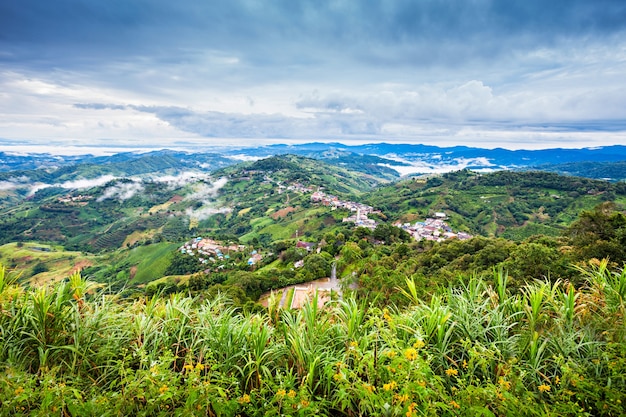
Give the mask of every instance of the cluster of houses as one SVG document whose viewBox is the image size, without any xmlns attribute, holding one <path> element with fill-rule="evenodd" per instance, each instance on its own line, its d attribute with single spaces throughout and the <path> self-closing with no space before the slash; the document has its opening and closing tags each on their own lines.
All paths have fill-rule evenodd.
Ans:
<svg viewBox="0 0 626 417">
<path fill-rule="evenodd" d="M 313 202 L 318 203 L 334 208 L 340 208 L 347 209 L 356 213 L 343 219 L 343 222 L 348 222 L 355 223 L 356 226 L 364 227 L 374 230 L 378 224 L 375 220 L 368 218 L 368 214 L 375 213 L 382 213 L 370 206 L 360 203 L 349 201 L 340 200 L 338 197 L 324 193 L 320 191 L 317 191 L 312 194 L 311 199 Z"/>
<path fill-rule="evenodd" d="M 364 227 L 373 230 L 378 226 L 378 222 L 372 219 L 368 219 L 367 215 L 361 213 L 360 209 L 357 209 L 357 212 L 353 215 L 345 218 L 341 221 L 346 222 L 354 223 L 358 227 Z"/>
<path fill-rule="evenodd" d="M 74 196 L 68 195 L 60 197 L 57 199 L 59 203 L 70 204 L 75 203 L 78 205 L 86 205 L 88 200 L 94 199 L 93 198 L 93 196 L 78 194 L 80 195 Z"/>
<path fill-rule="evenodd" d="M 299 183 L 295 183 L 286 185 L 278 183 L 278 193 L 281 194 L 285 191 L 292 191 L 301 193 L 305 194 L 306 193 L 312 193 L 314 187 L 309 185 L 310 186 L 305 186 Z"/>
<path fill-rule="evenodd" d="M 355 212 L 359 211 L 361 215 L 366 216 L 372 213 L 381 213 L 380 210 L 377 210 L 370 206 L 360 203 L 349 201 L 345 201 L 341 200 L 337 197 L 320 191 L 315 191 L 311 196 L 311 201 L 322 204 L 326 206 L 337 208 L 343 208 Z"/>
<path fill-rule="evenodd" d="M 417 240 L 423 240 L 436 241 L 440 242 L 449 239 L 467 240 L 474 236 L 464 232 L 453 232 L 452 228 L 445 222 L 446 217 L 446 213 L 435 213 L 435 218 L 428 218 L 422 222 L 416 222 L 415 224 L 407 223 L 396 223 L 393 225 L 403 229 L 413 236 Z"/>
<path fill-rule="evenodd" d="M 235 245 L 225 246 L 211 239 L 205 239 L 201 237 L 198 237 L 189 241 L 179 248 L 180 252 L 190 256 L 197 257 L 199 262 L 206 264 L 210 262 L 214 263 L 215 262 L 230 259 L 230 252 L 237 252 L 245 250 L 245 245 Z"/>
</svg>

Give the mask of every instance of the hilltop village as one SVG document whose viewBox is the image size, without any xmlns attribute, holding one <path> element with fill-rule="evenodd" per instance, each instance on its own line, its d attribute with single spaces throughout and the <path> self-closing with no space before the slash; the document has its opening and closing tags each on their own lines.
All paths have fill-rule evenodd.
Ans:
<svg viewBox="0 0 626 417">
<path fill-rule="evenodd" d="M 367 217 L 371 214 L 383 214 L 380 210 L 366 204 L 340 199 L 336 196 L 319 191 L 313 191 L 311 186 L 305 186 L 299 183 L 285 185 L 277 181 L 278 192 L 293 191 L 305 194 L 311 193 L 311 202 L 335 209 L 344 209 L 355 213 L 341 220 L 346 223 L 353 223 L 358 227 L 363 227 L 373 230 L 380 224 L 376 221 Z M 474 236 L 464 232 L 454 232 L 450 226 L 446 223 L 447 215 L 442 212 L 434 213 L 434 218 L 427 218 L 423 221 L 419 221 L 413 224 L 397 222 L 392 225 L 407 231 L 415 240 L 442 241 L 449 239 L 467 240 Z M 185 243 L 178 250 L 183 254 L 195 257 L 203 264 L 229 261 L 232 253 L 241 253 L 246 251 L 246 245 L 225 245 L 211 239 L 197 237 Z M 261 262 L 263 257 L 256 249 L 248 254 L 247 264 L 251 266 Z M 315 247 L 314 243 L 298 241 L 296 247 L 303 248 L 310 252 Z M 301 261 L 295 264 L 296 268 L 303 266 Z M 266 182 L 274 182 L 271 178 L 265 177 Z"/>
<path fill-rule="evenodd" d="M 440 242 L 449 239 L 454 239 L 465 240 L 470 239 L 474 236 L 464 232 L 459 232 L 455 233 L 452 229 L 445 221 L 447 217 L 445 213 L 441 212 L 435 214 L 435 218 L 428 218 L 421 222 L 417 222 L 413 224 L 407 223 L 394 223 L 393 225 L 406 231 L 416 240 L 422 240 L 436 241 Z"/>
</svg>

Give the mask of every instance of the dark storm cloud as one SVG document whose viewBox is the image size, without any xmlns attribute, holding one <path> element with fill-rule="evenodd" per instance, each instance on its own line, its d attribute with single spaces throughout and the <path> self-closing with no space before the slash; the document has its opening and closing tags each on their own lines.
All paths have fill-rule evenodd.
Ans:
<svg viewBox="0 0 626 417">
<path fill-rule="evenodd" d="M 516 49 L 532 48 L 542 44 L 548 45 L 566 38 L 583 38 L 620 33 L 626 26 L 626 2 L 577 0 L 561 1 L 408 1 L 306 1 L 288 0 L 265 2 L 234 0 L 222 1 L 106 0 L 76 1 L 8 0 L 0 4 L 0 41 L 4 49 L 3 60 L 28 60 L 40 62 L 93 62 L 101 59 L 151 55 L 163 61 L 178 59 L 178 49 L 209 48 L 234 52 L 257 65 L 297 62 L 315 62 L 317 51 L 324 49 L 324 54 L 346 55 L 358 60 L 382 63 L 408 61 L 414 65 L 472 57 L 491 57 Z M 457 55 L 449 56 L 447 51 L 456 51 Z"/>
</svg>

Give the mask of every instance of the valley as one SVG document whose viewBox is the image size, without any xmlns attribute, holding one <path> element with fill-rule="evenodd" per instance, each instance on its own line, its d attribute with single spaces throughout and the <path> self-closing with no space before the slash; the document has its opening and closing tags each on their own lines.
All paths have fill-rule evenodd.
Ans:
<svg viewBox="0 0 626 417">
<path fill-rule="evenodd" d="M 332 164 L 325 159 L 285 154 L 208 169 L 182 167 L 143 175 L 101 176 L 85 177 L 85 166 L 65 166 L 61 183 L 8 188 L 0 213 L 0 299 L 0 360 L 13 364 L 0 379 L 0 402 L 19 411 L 46 410 L 45 394 L 70 413 L 86 414 L 93 401 L 121 414 L 158 413 L 184 409 L 193 415 L 245 415 L 288 407 L 306 414 L 353 415 L 353 408 L 372 415 L 387 404 L 395 414 L 411 414 L 419 404 L 428 404 L 423 413 L 454 415 L 461 405 L 492 415 L 532 415 L 527 399 L 558 415 L 578 414 L 584 407 L 595 415 L 618 415 L 624 393 L 622 358 L 624 295 L 621 291 L 626 257 L 626 184 L 536 171 L 476 172 L 468 169 L 399 178 L 386 169 L 368 171 L 368 163 L 382 163 L 372 158 Z M 60 381 L 35 388 L 37 374 Z"/>
</svg>

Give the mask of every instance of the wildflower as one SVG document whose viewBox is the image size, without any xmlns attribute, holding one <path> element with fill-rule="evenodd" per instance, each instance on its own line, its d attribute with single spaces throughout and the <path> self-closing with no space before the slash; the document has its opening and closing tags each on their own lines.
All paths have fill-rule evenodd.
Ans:
<svg viewBox="0 0 626 417">
<path fill-rule="evenodd" d="M 503 388 L 507 390 L 510 389 L 511 385 L 511 383 L 510 381 L 506 381 L 505 379 L 501 377 L 498 382 Z"/>
<path fill-rule="evenodd" d="M 183 368 L 188 371 L 192 371 L 194 368 L 193 364 L 185 364 Z"/>
<path fill-rule="evenodd" d="M 375 387 L 368 383 L 364 383 L 363 386 L 364 389 L 370 393 L 374 393 L 372 392 L 375 391 Z"/>
<path fill-rule="evenodd" d="M 409 348 L 404 351 L 404 355 L 407 360 L 412 361 L 416 359 L 417 359 L 418 355 L 416 349 L 412 348 Z"/>
<path fill-rule="evenodd" d="M 539 391 L 542 392 L 550 392 L 551 388 L 549 385 L 543 384 L 539 386 L 538 387 Z"/>
<path fill-rule="evenodd" d="M 197 363 L 195 367 L 195 369 L 200 371 L 204 370 L 205 366 L 205 365 L 201 363 Z"/>
<path fill-rule="evenodd" d="M 333 375 L 333 379 L 336 381 L 339 381 L 343 379 L 343 374 L 339 372 Z"/>
<path fill-rule="evenodd" d="M 413 344 L 413 346 L 416 350 L 417 349 L 423 348 L 425 346 L 425 342 L 423 340 L 419 339 Z"/>
<path fill-rule="evenodd" d="M 386 321 L 391 324 L 393 322 L 393 318 L 392 317 L 389 313 L 387 309 L 384 309 L 383 312 L 383 316 Z"/>
<path fill-rule="evenodd" d="M 294 398 L 296 396 L 296 392 L 292 389 L 288 392 L 287 396 L 290 398 Z"/>
<path fill-rule="evenodd" d="M 355 341 L 351 341 L 349 345 L 351 349 L 352 347 L 353 349 L 357 347 L 358 347 L 358 343 Z"/>
<path fill-rule="evenodd" d="M 401 403 L 408 401 L 408 394 L 402 394 L 404 395 L 396 394 L 394 397 L 394 399 Z"/>
<path fill-rule="evenodd" d="M 246 404 L 250 403 L 251 400 L 249 395 L 248 394 L 244 394 L 243 396 L 238 399 L 239 404 Z"/>
<path fill-rule="evenodd" d="M 426 387 L 426 382 L 425 380 L 421 380 L 417 382 L 418 385 L 423 388 Z"/>
<path fill-rule="evenodd" d="M 462 365 L 463 369 L 467 369 L 468 368 L 468 364 L 466 360 L 463 360 Z"/>
<path fill-rule="evenodd" d="M 554 381 L 555 385 L 559 385 L 560 383 L 560 377 L 558 376 L 556 376 Z"/>
<path fill-rule="evenodd" d="M 276 397 L 280 399 L 281 398 L 283 398 L 286 394 L 286 390 L 282 389 L 279 389 L 276 393 Z"/>
<path fill-rule="evenodd" d="M 407 412 L 406 413 L 406 417 L 415 417 L 416 415 L 414 411 L 414 410 L 417 406 L 417 404 L 415 403 L 411 403 L 408 408 Z"/>
<path fill-rule="evenodd" d="M 150 368 L 150 371 L 152 374 L 154 376 L 158 375 L 158 369 L 156 365 Z"/>
<path fill-rule="evenodd" d="M 168 391 L 169 387 L 166 385 L 164 385 L 160 387 L 159 390 L 160 393 L 163 394 L 167 391 Z"/>
<path fill-rule="evenodd" d="M 300 405 L 303 407 L 307 407 L 310 403 L 306 400 L 304 399 L 300 401 Z"/>
<path fill-rule="evenodd" d="M 456 401 L 452 400 L 449 404 L 454 408 L 459 409 L 460 407 L 460 406 Z"/>
<path fill-rule="evenodd" d="M 394 358 L 396 356 L 396 352 L 392 350 L 386 352 L 386 356 L 389 358 Z"/>
<path fill-rule="evenodd" d="M 391 391 L 398 387 L 396 382 L 392 380 L 390 383 L 384 384 L 383 385 L 383 389 L 386 391 Z"/>
<path fill-rule="evenodd" d="M 21 387 L 19 387 L 15 390 L 14 394 L 17 396 L 21 395 L 24 391 L 24 388 L 20 386 Z"/>
<path fill-rule="evenodd" d="M 457 376 L 458 374 L 458 370 L 451 368 L 447 368 L 445 372 L 447 376 Z"/>
</svg>

